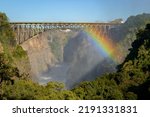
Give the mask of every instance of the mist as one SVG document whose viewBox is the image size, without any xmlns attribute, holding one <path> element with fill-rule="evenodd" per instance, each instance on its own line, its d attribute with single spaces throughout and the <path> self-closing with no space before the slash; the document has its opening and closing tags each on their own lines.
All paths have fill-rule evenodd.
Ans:
<svg viewBox="0 0 150 117">
<path fill-rule="evenodd" d="M 82 81 L 92 80 L 99 76 L 100 76 L 105 73 L 108 73 L 116 71 L 115 66 L 116 68 L 116 64 L 109 58 L 103 55 L 91 42 L 91 37 L 86 34 L 83 30 L 55 30 L 51 31 L 48 31 L 34 38 L 22 45 L 24 49 L 28 52 L 28 56 L 30 61 L 32 74 L 33 79 L 41 84 L 45 84 L 51 81 L 55 81 L 62 82 L 64 83 L 67 89 L 68 89 L 72 88 L 78 84 Z"/>
</svg>

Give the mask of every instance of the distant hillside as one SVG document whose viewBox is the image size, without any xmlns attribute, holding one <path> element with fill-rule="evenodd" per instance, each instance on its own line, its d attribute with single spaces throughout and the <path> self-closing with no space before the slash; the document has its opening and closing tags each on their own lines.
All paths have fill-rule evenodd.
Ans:
<svg viewBox="0 0 150 117">
<path fill-rule="evenodd" d="M 150 14 L 142 13 L 144 14 L 140 14 L 136 16 L 131 16 L 124 22 L 126 23 L 121 24 L 118 28 L 114 29 L 111 30 L 110 33 L 112 39 L 117 42 L 120 49 L 120 52 L 121 50 L 123 54 L 124 52 L 124 58 L 129 52 L 129 50 L 127 49 L 131 48 L 132 41 L 133 42 L 136 38 L 136 34 L 137 34 L 139 30 L 143 30 L 144 29 L 146 24 L 150 23 Z"/>
<path fill-rule="evenodd" d="M 136 39 L 136 33 L 137 33 L 139 29 L 144 29 L 146 24 L 150 23 L 150 14 L 142 13 L 144 14 L 140 14 L 135 16 L 131 16 L 128 18 L 127 19 L 124 23 L 119 26 L 118 29 L 113 29 L 112 28 L 111 33 L 113 40 L 120 41 L 125 40 L 132 41 Z M 131 41 L 130 43 L 132 43 Z"/>
</svg>

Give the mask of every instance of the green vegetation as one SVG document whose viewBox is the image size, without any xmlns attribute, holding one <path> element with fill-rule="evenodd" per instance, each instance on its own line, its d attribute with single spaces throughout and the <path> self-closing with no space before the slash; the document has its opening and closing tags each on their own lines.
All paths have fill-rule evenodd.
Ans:
<svg viewBox="0 0 150 117">
<path fill-rule="evenodd" d="M 21 46 L 17 45 L 16 46 L 14 49 L 13 53 L 12 53 L 15 58 L 22 58 L 26 57 L 27 53 L 23 50 Z"/>
<path fill-rule="evenodd" d="M 27 75 L 20 75 L 19 70 L 14 66 L 13 61 L 17 59 L 22 60 L 20 59 L 26 58 L 26 52 L 24 52 L 20 46 L 16 46 L 13 39 L 14 38 L 7 21 L 6 15 L 1 13 L 0 16 L 0 41 L 4 49 L 0 55 L 0 99 L 46 99 L 44 100 L 53 99 L 58 100 L 80 99 L 87 100 L 91 99 L 95 100 L 104 99 L 150 99 L 150 24 L 147 24 L 145 29 L 139 31 L 136 35 L 136 40 L 132 43 L 132 47 L 129 53 L 125 59 L 123 63 L 118 66 L 118 70 L 116 73 L 106 74 L 101 77 L 99 77 L 92 81 L 88 81 L 82 82 L 73 89 L 71 90 L 66 90 L 64 84 L 57 82 L 50 82 L 45 85 L 40 85 L 34 82 L 27 78 Z M 132 23 L 126 23 L 131 27 Z M 135 24 L 139 24 L 140 20 L 136 20 L 139 22 Z M 3 23 L 8 24 L 4 26 Z"/>
<path fill-rule="evenodd" d="M 124 23 L 119 27 L 119 31 L 117 30 L 113 31 L 112 36 L 113 36 L 113 40 L 116 40 L 117 42 L 120 41 L 118 45 L 119 45 L 120 49 L 122 52 L 123 54 L 124 52 L 124 56 L 125 58 L 130 51 L 128 49 L 132 47 L 131 45 L 134 40 L 136 40 L 136 34 L 137 34 L 139 30 L 144 30 L 144 29 L 146 25 L 146 24 L 150 23 L 150 14 L 142 13 L 144 14 L 142 14 L 135 16 L 131 16 L 127 19 L 125 23 Z"/>
<path fill-rule="evenodd" d="M 19 73 L 22 74 L 25 72 L 25 73 L 29 73 L 30 67 L 29 61 L 27 55 L 27 53 L 23 50 L 21 46 L 17 45 L 16 42 L 15 35 L 10 26 L 8 20 L 7 16 L 3 13 L 0 13 L 0 53 L 3 53 L 8 60 L 11 65 L 17 67 L 19 69 Z"/>
<path fill-rule="evenodd" d="M 50 82 L 45 86 L 40 85 L 36 83 L 34 83 L 30 80 L 16 80 L 14 84 L 12 85 L 8 85 L 5 83 L 3 83 L 2 88 L 3 93 L 2 94 L 1 98 L 4 99 L 15 99 L 34 100 L 38 100 L 43 99 L 47 100 L 49 99 L 60 100 L 73 99 L 77 99 L 77 97 L 73 92 L 66 90 L 64 90 L 63 85 L 63 84 L 55 82 Z"/>
<path fill-rule="evenodd" d="M 4 13 L 0 13 L 0 39 L 1 43 L 5 44 L 6 45 L 12 46 L 15 45 L 16 42 L 15 41 L 14 35 L 11 29 L 7 19 L 8 19 L 6 15 Z"/>
<path fill-rule="evenodd" d="M 27 56 L 26 54 L 21 47 L 21 46 L 16 45 L 15 35 L 11 29 L 10 25 L 9 24 L 7 16 L 3 13 L 0 13 L 0 99 L 2 99 L 3 90 L 2 89 L 4 83 L 6 86 L 11 84 L 12 85 L 14 84 L 15 80 L 22 79 L 28 79 L 28 75 L 20 73 L 19 69 L 18 68 L 19 64 L 18 63 L 18 67 L 16 63 L 18 62 L 19 63 L 21 59 L 26 56 Z M 22 65 L 19 66 L 23 66 L 23 63 Z"/>
</svg>

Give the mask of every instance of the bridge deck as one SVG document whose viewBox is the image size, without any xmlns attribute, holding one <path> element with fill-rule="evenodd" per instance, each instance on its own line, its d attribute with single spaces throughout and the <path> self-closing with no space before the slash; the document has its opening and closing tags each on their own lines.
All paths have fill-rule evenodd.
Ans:
<svg viewBox="0 0 150 117">
<path fill-rule="evenodd" d="M 10 24 L 88 24 L 86 25 L 90 24 L 93 25 L 95 24 L 98 25 L 96 24 L 101 25 L 119 25 L 116 23 L 108 23 L 100 22 L 102 23 L 98 22 L 10 22 Z"/>
</svg>

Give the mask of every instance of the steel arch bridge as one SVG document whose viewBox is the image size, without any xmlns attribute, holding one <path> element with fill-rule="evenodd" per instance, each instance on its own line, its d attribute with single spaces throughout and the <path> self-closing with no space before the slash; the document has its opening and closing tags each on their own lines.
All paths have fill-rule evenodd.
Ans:
<svg viewBox="0 0 150 117">
<path fill-rule="evenodd" d="M 101 30 L 105 33 L 107 33 L 111 27 L 112 28 L 113 28 L 121 24 L 108 23 L 104 23 L 90 22 L 10 22 L 11 27 L 13 30 L 15 34 L 16 38 L 17 44 L 20 44 L 29 39 L 30 39 L 35 36 L 39 34 L 48 30 L 57 29 L 83 29 L 83 30 L 87 28 L 93 29 L 97 28 L 95 29 L 99 29 Z"/>
</svg>

